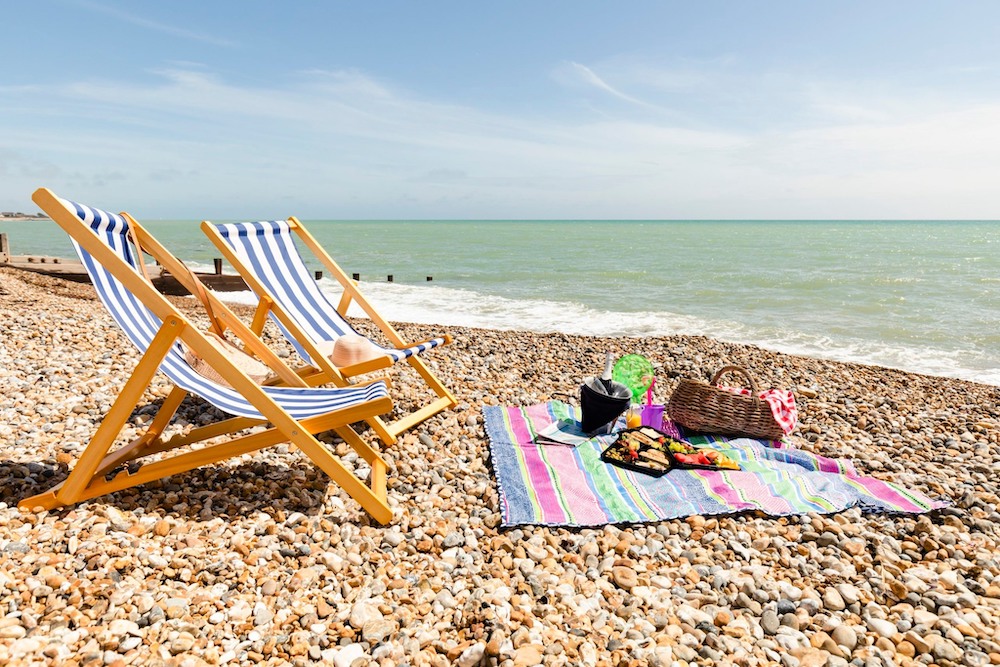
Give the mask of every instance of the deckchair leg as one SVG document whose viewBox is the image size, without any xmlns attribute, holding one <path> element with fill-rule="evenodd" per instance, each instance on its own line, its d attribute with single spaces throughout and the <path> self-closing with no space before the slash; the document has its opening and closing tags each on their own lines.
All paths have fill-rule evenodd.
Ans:
<svg viewBox="0 0 1000 667">
<path fill-rule="evenodd" d="M 384 425 L 387 431 L 394 441 L 397 436 L 434 415 L 454 405 L 447 397 L 436 400 L 413 412 L 406 415 L 398 420 Z"/>
<path fill-rule="evenodd" d="M 379 417 L 372 417 L 366 421 L 375 433 L 378 438 L 386 445 L 393 445 L 396 440 L 396 436 L 383 419 Z"/>
<path fill-rule="evenodd" d="M 188 392 L 175 386 L 164 400 L 156 415 L 144 433 L 127 445 L 123 446 L 107 455 L 94 473 L 95 477 L 102 476 L 125 462 L 145 456 L 156 451 L 156 446 L 160 441 L 160 437 Z"/>
<path fill-rule="evenodd" d="M 419 374 L 430 388 L 439 398 L 417 410 L 393 422 L 388 422 L 379 417 L 366 420 L 384 444 L 391 445 L 395 442 L 398 435 L 438 413 L 457 405 L 457 400 L 451 392 L 433 374 L 422 359 L 412 355 L 406 360 Z"/>
<path fill-rule="evenodd" d="M 347 425 L 341 427 L 337 427 L 333 429 L 341 438 L 371 465 L 373 465 L 378 462 L 385 466 L 385 462 L 377 452 L 363 440 L 353 428 Z"/>
<path fill-rule="evenodd" d="M 415 369 L 438 396 L 448 400 L 448 407 L 453 407 L 457 404 L 457 400 L 453 394 L 445 387 L 437 377 L 433 375 L 423 360 L 414 355 L 408 358 L 408 363 Z"/>
<path fill-rule="evenodd" d="M 384 463 L 372 465 L 373 489 L 365 485 L 312 436 L 300 433 L 291 440 L 320 468 L 349 495 L 357 501 L 370 516 L 383 525 L 389 523 L 392 518 L 392 512 L 388 505 L 385 489 L 385 468 Z M 375 483 L 376 466 L 381 469 L 381 483 Z M 380 492 L 375 490 L 377 486 L 381 486 Z"/>
<path fill-rule="evenodd" d="M 387 463 L 348 426 L 335 426 L 330 422 L 342 423 L 346 419 L 359 418 L 358 410 L 387 409 L 388 399 L 382 399 L 369 406 L 351 408 L 300 422 L 305 431 L 295 430 L 292 442 L 301 448 L 304 441 L 310 443 L 308 457 L 360 504 L 373 518 L 384 524 L 391 520 L 391 512 L 387 503 L 386 487 Z M 103 475 L 94 475 L 83 488 L 76 493 L 74 503 L 136 486 L 165 477 L 223 461 L 289 440 L 288 435 L 273 427 L 265 431 L 245 435 L 226 442 L 178 454 L 162 460 L 146 464 L 133 472 L 123 471 L 109 479 Z M 372 488 L 366 486 L 309 433 L 327 431 L 330 427 L 346 436 L 344 440 L 372 465 Z M 62 501 L 57 488 L 25 500 L 21 504 L 22 509 L 51 509 L 72 503 Z M 262 422 L 237 417 L 224 422 L 236 426 Z M 184 443 L 197 442 L 186 438 Z M 208 426 L 201 433 L 207 433 Z"/>
<path fill-rule="evenodd" d="M 168 458 L 144 465 L 134 472 L 123 471 L 110 479 L 95 476 L 81 492 L 75 502 L 97 497 L 150 482 L 164 477 L 189 471 L 209 464 L 216 463 L 286 441 L 287 437 L 276 429 L 272 428 L 266 431 L 245 435 L 224 443 L 208 446 L 195 450 L 177 454 Z M 29 500 L 40 500 L 33 507 L 40 506 L 48 510 L 64 504 L 57 500 L 54 493 L 50 492 L 35 497 Z"/>
<path fill-rule="evenodd" d="M 180 333 L 181 325 L 177 320 L 167 319 L 156 334 L 114 403 L 76 465 L 55 495 L 56 506 L 77 503 L 80 495 L 97 473 L 98 468 L 113 444 L 128 417 L 134 409 L 169 349 Z M 43 494 L 19 502 L 20 507 L 32 509 L 37 501 L 48 500 L 48 494 Z"/>
<path fill-rule="evenodd" d="M 383 501 L 387 498 L 387 465 L 380 459 L 372 462 L 371 467 L 370 486 L 372 494 L 377 498 Z M 386 523 L 386 520 L 381 523 Z"/>
</svg>

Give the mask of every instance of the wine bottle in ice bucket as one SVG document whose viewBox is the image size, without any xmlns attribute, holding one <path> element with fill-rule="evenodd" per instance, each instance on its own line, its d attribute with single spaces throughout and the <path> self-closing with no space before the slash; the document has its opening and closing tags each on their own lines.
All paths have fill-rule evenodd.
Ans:
<svg viewBox="0 0 1000 667">
<path fill-rule="evenodd" d="M 612 380 L 613 354 L 607 353 L 605 370 L 600 377 L 587 377 L 580 388 L 582 413 L 581 428 L 585 433 L 608 433 L 615 421 L 628 406 L 631 395 L 629 388 L 623 384 Z"/>
</svg>

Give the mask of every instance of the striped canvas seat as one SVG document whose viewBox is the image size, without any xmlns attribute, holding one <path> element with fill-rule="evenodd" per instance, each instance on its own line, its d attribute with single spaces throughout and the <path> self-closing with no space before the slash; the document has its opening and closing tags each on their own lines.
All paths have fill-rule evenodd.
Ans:
<svg viewBox="0 0 1000 667">
<path fill-rule="evenodd" d="M 251 453 L 281 443 L 293 444 L 376 520 L 385 524 L 393 517 L 387 498 L 387 463 L 350 425 L 392 411 L 385 380 L 337 388 L 312 388 L 223 303 L 204 289 L 197 277 L 128 214 L 114 214 L 57 197 L 53 192 L 41 187 L 31 198 L 69 235 L 102 303 L 142 356 L 67 478 L 50 490 L 21 500 L 19 507 L 29 511 L 61 507 Z M 253 379 L 155 288 L 145 273 L 143 254 L 147 253 L 202 301 L 215 335 L 224 337 L 229 330 L 243 345 L 244 351 L 257 357 L 276 376 L 264 386 Z M 173 388 L 159 404 L 155 415 L 129 443 L 117 444 L 131 415 L 159 371 L 169 379 Z M 194 393 L 231 417 L 166 436 L 167 428 L 185 397 Z M 370 467 L 367 484 L 314 436 L 333 429 Z M 204 372 L 222 381 L 216 381 L 197 373 L 187 361 L 187 351 L 200 359 Z"/>
<path fill-rule="evenodd" d="M 347 334 L 359 334 L 340 314 L 312 276 L 294 242 L 288 221 L 263 221 L 258 222 L 220 224 L 216 226 L 221 236 L 260 282 L 266 291 L 296 322 L 307 337 L 316 343 L 333 342 Z M 400 348 L 388 348 L 373 342 L 377 349 L 391 358 L 394 363 L 444 344 L 445 337 L 436 337 L 417 344 Z M 272 319 L 301 356 L 315 365 L 319 360 L 312 357 L 302 343 L 272 314 Z"/>
<path fill-rule="evenodd" d="M 351 377 L 404 362 L 416 370 L 435 396 L 423 406 L 388 423 L 379 417 L 366 420 L 384 442 L 391 443 L 402 432 L 439 412 L 457 404 L 456 399 L 421 358 L 422 352 L 451 343 L 451 336 L 445 335 L 414 343 L 405 341 L 390 323 L 377 312 L 357 286 L 295 217 L 286 220 L 222 224 L 202 223 L 202 229 L 244 279 L 259 299 L 257 314 L 254 319 L 254 330 L 259 334 L 268 314 L 300 355 L 313 369 L 304 375 L 311 384 L 328 382 L 345 387 Z M 357 332 L 345 318 L 351 302 L 357 303 L 391 345 L 385 346 L 369 339 L 376 358 L 338 366 L 331 354 L 337 341 L 346 336 L 358 336 Z M 300 244 L 305 246 L 344 291 L 336 305 L 320 287 L 299 251 Z"/>
<path fill-rule="evenodd" d="M 73 239 L 73 243 L 102 301 L 114 320 L 140 352 L 145 352 L 162 323 L 141 301 Z M 387 396 L 385 382 L 378 382 L 362 388 L 340 388 L 264 387 L 264 391 L 297 420 L 325 413 L 372 399 Z M 212 381 L 195 372 L 185 358 L 183 347 L 178 341 L 168 352 L 160 368 L 175 384 L 203 398 L 226 413 L 259 419 L 263 418 L 259 411 L 237 391 Z M 106 244 L 139 273 L 139 258 L 129 242 L 127 221 L 121 216 L 66 200 L 61 200 Z"/>
</svg>

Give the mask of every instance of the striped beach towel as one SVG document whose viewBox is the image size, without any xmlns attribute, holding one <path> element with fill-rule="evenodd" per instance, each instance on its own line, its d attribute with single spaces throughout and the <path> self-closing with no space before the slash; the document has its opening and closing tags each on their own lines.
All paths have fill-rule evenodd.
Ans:
<svg viewBox="0 0 1000 667">
<path fill-rule="evenodd" d="M 827 458 L 793 448 L 773 446 L 767 441 L 702 437 L 690 439 L 694 445 L 716 448 L 740 463 L 741 471 L 726 471 L 674 469 L 660 478 L 628 471 L 601 461 L 600 454 L 613 436 L 595 437 L 576 447 L 535 444 L 534 434 L 560 419 L 578 419 L 577 407 L 555 401 L 528 407 L 484 407 L 485 424 L 499 493 L 503 525 L 595 526 L 608 524 L 649 522 L 692 515 L 714 515 L 756 510 L 774 516 L 810 513 L 832 513 L 856 506 L 867 512 L 922 513 L 947 505 L 899 485 L 859 474 L 850 461 Z"/>
</svg>

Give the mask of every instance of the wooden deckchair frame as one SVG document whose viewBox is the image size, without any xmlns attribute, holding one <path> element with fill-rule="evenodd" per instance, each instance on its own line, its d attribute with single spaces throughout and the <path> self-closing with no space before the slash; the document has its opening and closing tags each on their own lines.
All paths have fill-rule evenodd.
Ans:
<svg viewBox="0 0 1000 667">
<path fill-rule="evenodd" d="M 298 373 L 311 385 L 330 383 L 340 387 L 349 386 L 351 377 L 386 368 L 394 364 L 388 355 L 350 366 L 338 367 L 325 355 L 317 349 L 316 343 L 288 313 L 239 257 L 211 221 L 203 221 L 201 229 L 260 299 L 251 326 L 255 334 L 260 334 L 269 314 L 273 314 L 300 344 L 316 365 L 298 369 Z M 356 281 L 349 277 L 295 216 L 286 219 L 290 228 L 344 290 L 336 309 L 340 316 L 346 318 L 351 301 L 356 302 L 394 347 L 403 348 L 420 343 L 407 343 L 391 324 L 380 315 L 359 289 Z M 365 420 L 385 444 L 393 443 L 398 435 L 441 411 L 458 405 L 456 398 L 431 371 L 420 355 L 414 354 L 404 360 L 414 368 L 437 398 L 418 409 L 389 423 L 377 416 Z M 452 342 L 450 335 L 444 335 L 445 345 Z"/>
<path fill-rule="evenodd" d="M 68 477 L 49 491 L 21 500 L 19 508 L 30 511 L 57 508 L 242 455 L 283 442 L 292 443 L 363 507 L 377 521 L 385 525 L 393 516 L 387 501 L 387 465 L 384 459 L 349 426 L 354 423 L 392 410 L 392 399 L 383 397 L 307 419 L 296 419 L 273 400 L 263 389 L 222 353 L 155 288 L 101 240 L 49 190 L 42 187 L 31 196 L 34 202 L 162 321 L 162 325 Z M 125 424 L 172 346 L 179 340 L 208 363 L 266 419 L 234 417 L 165 439 L 163 433 L 188 391 L 174 385 L 147 428 L 136 439 L 111 451 Z M 212 294 L 214 316 L 290 386 L 308 386 L 303 379 L 284 363 L 263 341 Z M 314 436 L 332 429 L 371 466 L 369 486 L 359 479 Z M 187 273 L 187 269 L 134 220 L 123 213 L 133 231 L 132 242 L 150 254 L 175 276 Z M 187 450 L 138 467 L 126 465 L 144 457 L 197 444 L 224 436 L 231 436 L 225 441 Z M 236 435 L 249 427 L 270 423 L 270 428 L 255 433 Z"/>
</svg>

